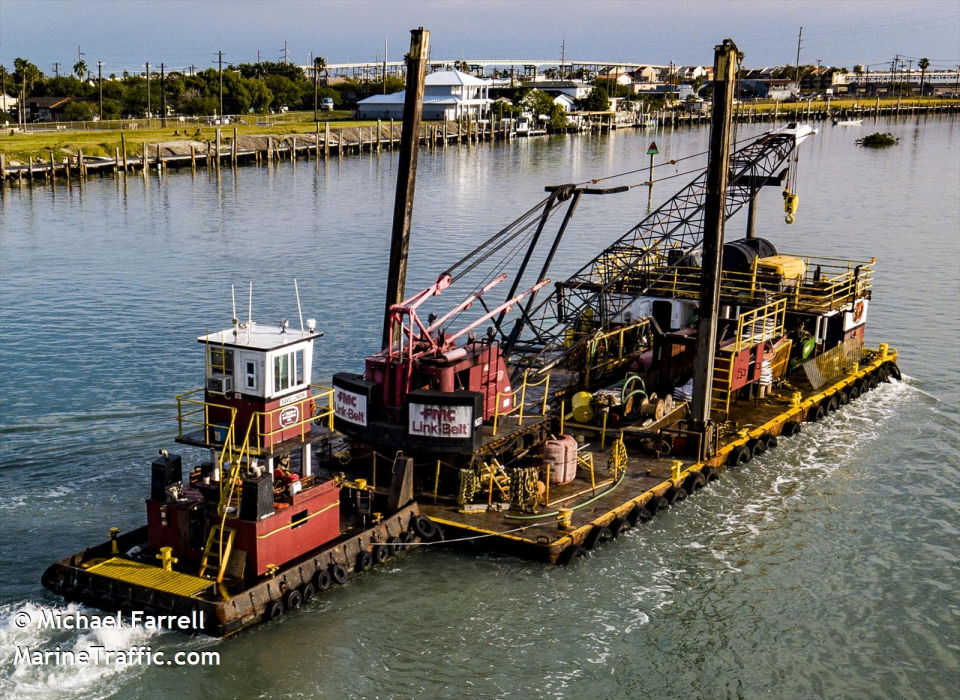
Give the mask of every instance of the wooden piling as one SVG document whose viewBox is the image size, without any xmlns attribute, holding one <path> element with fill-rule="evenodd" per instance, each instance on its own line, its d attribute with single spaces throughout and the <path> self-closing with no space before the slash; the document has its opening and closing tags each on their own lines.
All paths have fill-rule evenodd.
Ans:
<svg viewBox="0 0 960 700">
<path fill-rule="evenodd" d="M 324 141 L 324 157 L 325 161 L 329 156 L 330 140 L 330 133 L 329 122 L 325 122 Z"/>
<path fill-rule="evenodd" d="M 231 154 L 232 164 L 235 168 L 237 164 L 238 148 L 237 142 L 238 136 L 238 130 L 235 125 L 233 132 L 233 138 L 231 150 Z"/>
<path fill-rule="evenodd" d="M 376 126 L 377 131 L 376 148 L 377 152 L 381 152 L 382 136 L 382 123 L 381 119 L 377 119 L 377 128 Z"/>
<path fill-rule="evenodd" d="M 28 166 L 29 184 L 32 185 L 34 178 L 34 161 L 32 156 L 28 156 Z"/>
<path fill-rule="evenodd" d="M 297 155 L 297 139 L 295 135 L 292 138 L 292 144 L 290 152 L 290 158 L 291 162 L 295 162 Z"/>
<path fill-rule="evenodd" d="M 128 162 L 127 153 L 125 145 L 125 136 L 121 130 L 121 147 L 120 145 L 123 162 L 123 168 L 125 173 L 128 172 Z"/>
<path fill-rule="evenodd" d="M 161 147 L 159 143 L 156 146 L 156 164 L 157 162 L 158 175 L 163 175 L 163 163 L 161 155 Z"/>
<path fill-rule="evenodd" d="M 0 153 L 0 185 L 4 182 L 6 178 L 6 158 L 4 154 Z"/>
<path fill-rule="evenodd" d="M 81 179 L 87 176 L 86 170 L 83 158 L 83 154 L 82 149 L 78 149 L 78 169 L 79 175 Z"/>
<path fill-rule="evenodd" d="M 51 184 L 55 184 L 56 173 L 55 156 L 53 151 L 51 149 L 50 154 L 50 170 Z M 2 179 L 1 175 L 0 179 Z"/>
<path fill-rule="evenodd" d="M 120 164 L 120 151 L 119 146 L 115 146 L 115 152 L 114 171 L 115 175 L 119 170 Z"/>
<path fill-rule="evenodd" d="M 191 162 L 191 168 L 192 174 L 196 175 L 196 155 L 195 146 L 191 144 L 190 148 Z"/>
<path fill-rule="evenodd" d="M 320 124 L 318 120 L 315 125 L 315 157 L 319 162 L 320 154 Z"/>
<path fill-rule="evenodd" d="M 395 119 L 391 118 L 390 123 L 390 150 L 392 151 L 394 150 L 395 132 L 394 120 Z"/>
</svg>

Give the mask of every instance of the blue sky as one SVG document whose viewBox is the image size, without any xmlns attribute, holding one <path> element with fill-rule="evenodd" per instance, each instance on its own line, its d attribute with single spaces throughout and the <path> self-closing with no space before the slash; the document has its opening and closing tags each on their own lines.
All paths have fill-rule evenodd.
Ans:
<svg viewBox="0 0 960 700">
<path fill-rule="evenodd" d="M 889 62 L 895 54 L 930 58 L 936 67 L 953 68 L 960 60 L 960 3 L 955 0 L 631 0 L 379 0 L 259 0 L 0 0 L 0 61 L 11 69 L 14 57 L 25 56 L 51 74 L 55 60 L 68 68 L 76 61 L 79 44 L 89 65 L 103 60 L 105 73 L 139 70 L 147 60 L 156 65 L 163 61 L 172 69 L 214 66 L 218 49 L 224 51 L 226 62 L 253 62 L 259 53 L 264 60 L 279 60 L 286 40 L 291 59 L 304 64 L 309 53 L 324 55 L 330 63 L 382 59 L 385 39 L 389 41 L 389 57 L 397 61 L 409 46 L 409 29 L 420 26 L 430 29 L 433 58 L 559 58 L 561 42 L 565 40 L 567 59 L 587 61 L 642 61 L 654 63 L 711 64 L 713 45 L 730 36 L 746 54 L 746 66 L 761 66 L 794 62 L 797 31 L 804 26 L 803 62 L 843 66 Z"/>
</svg>

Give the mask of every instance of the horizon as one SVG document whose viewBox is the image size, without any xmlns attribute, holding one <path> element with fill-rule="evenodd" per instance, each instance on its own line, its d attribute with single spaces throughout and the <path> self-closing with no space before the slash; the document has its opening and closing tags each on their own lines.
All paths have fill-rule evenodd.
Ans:
<svg viewBox="0 0 960 700">
<path fill-rule="evenodd" d="M 753 0 L 686 0 L 669 4 L 647 1 L 596 0 L 586 6 L 562 0 L 488 1 L 473 4 L 459 0 L 406 0 L 390 3 L 367 0 L 276 0 L 266 22 L 250 21 L 249 14 L 265 6 L 252 0 L 178 0 L 134 2 L 119 0 L 4 0 L 0 5 L 0 63 L 12 71 L 14 58 L 23 57 L 37 65 L 45 75 L 53 75 L 55 61 L 62 75 L 70 74 L 79 52 L 89 67 L 102 60 L 104 75 L 141 72 L 145 63 L 166 63 L 170 71 L 215 68 L 218 50 L 224 50 L 224 65 L 282 60 L 286 43 L 288 61 L 304 66 L 313 55 L 324 56 L 329 63 L 384 61 L 385 40 L 388 60 L 401 60 L 409 45 L 409 30 L 420 25 L 431 31 L 431 55 L 434 60 L 560 60 L 564 43 L 567 62 L 637 62 L 651 64 L 712 65 L 712 47 L 729 35 L 744 53 L 744 66 L 752 68 L 794 64 L 798 32 L 803 27 L 800 64 L 851 68 L 860 62 L 875 72 L 884 70 L 897 54 L 908 62 L 928 57 L 932 70 L 954 70 L 960 61 L 960 4 L 923 0 L 909 2 L 854 0 L 848 2 Z M 336 17 L 337 31 L 326 29 L 330 17 Z M 56 27 L 48 26 L 51 14 L 61 18 Z M 624 13 L 637 16 L 635 22 L 623 21 Z M 114 20 L 108 28 L 103 21 L 104 13 Z M 317 13 L 314 21 L 303 20 L 310 13 Z M 556 11 L 576 6 L 577 12 Z M 692 27 L 691 18 L 702 19 Z"/>
</svg>

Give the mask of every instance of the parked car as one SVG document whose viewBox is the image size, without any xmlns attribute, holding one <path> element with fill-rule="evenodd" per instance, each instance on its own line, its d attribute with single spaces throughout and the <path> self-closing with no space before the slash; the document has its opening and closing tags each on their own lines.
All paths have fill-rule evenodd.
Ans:
<svg viewBox="0 0 960 700">
<path fill-rule="evenodd" d="M 334 111 L 334 103 L 333 98 L 329 97 L 323 97 L 321 103 L 321 111 Z"/>
</svg>

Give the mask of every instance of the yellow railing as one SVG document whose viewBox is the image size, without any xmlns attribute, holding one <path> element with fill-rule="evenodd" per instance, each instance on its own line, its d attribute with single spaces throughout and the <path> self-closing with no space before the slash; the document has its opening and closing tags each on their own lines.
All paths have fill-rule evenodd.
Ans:
<svg viewBox="0 0 960 700">
<path fill-rule="evenodd" d="M 176 397 L 178 412 L 178 438 L 184 438 L 184 425 L 195 425 L 201 427 L 206 435 L 207 430 L 214 428 L 229 428 L 235 420 L 237 409 L 225 405 L 209 402 L 193 397 L 198 394 L 202 396 L 204 389 L 199 388 L 177 395 Z M 212 423 L 209 417 L 210 408 L 222 409 L 230 412 L 231 419 L 230 424 Z"/>
<path fill-rule="evenodd" d="M 790 310 L 826 311 L 835 309 L 867 294 L 872 287 L 875 260 L 863 261 L 805 256 L 790 256 L 803 260 L 806 267 L 803 277 L 781 279 L 759 265 L 746 272 L 723 271 L 721 275 L 721 297 L 746 301 L 771 295 L 786 299 Z M 667 270 L 664 259 L 661 275 L 646 285 L 642 279 L 636 282 L 626 281 L 621 291 L 638 291 L 645 286 L 654 294 L 693 299 L 699 298 L 701 271 L 699 267 L 676 266 Z M 650 273 L 656 276 L 656 269 Z"/>
<path fill-rule="evenodd" d="M 621 366 L 632 353 L 645 348 L 642 344 L 646 336 L 645 331 L 650 325 L 649 318 L 642 318 L 632 323 L 607 331 L 595 334 L 586 343 L 586 359 L 584 371 L 584 385 L 589 386 L 591 377 L 601 377 Z"/>
<path fill-rule="evenodd" d="M 771 303 L 743 313 L 738 318 L 736 340 L 733 346 L 725 348 L 737 353 L 746 348 L 756 346 L 763 342 L 778 338 L 783 335 L 786 306 L 786 299 L 780 299 Z"/>
<path fill-rule="evenodd" d="M 493 436 L 497 435 L 500 417 L 506 417 L 516 413 L 518 420 L 517 424 L 522 425 L 525 409 L 527 389 L 544 385 L 542 401 L 537 401 L 540 406 L 540 413 L 527 415 L 542 416 L 547 415 L 547 407 L 549 396 L 549 383 L 550 377 L 549 373 L 539 382 L 528 382 L 528 371 L 524 370 L 523 381 L 520 388 L 509 392 L 497 392 L 493 428 Z M 515 397 L 519 394 L 521 399 L 508 411 L 500 413 L 501 399 L 507 397 Z"/>
</svg>

